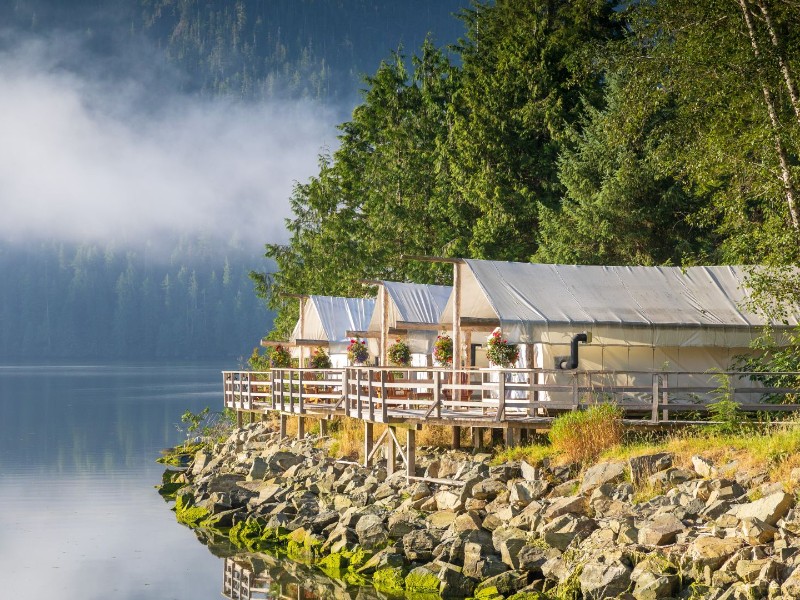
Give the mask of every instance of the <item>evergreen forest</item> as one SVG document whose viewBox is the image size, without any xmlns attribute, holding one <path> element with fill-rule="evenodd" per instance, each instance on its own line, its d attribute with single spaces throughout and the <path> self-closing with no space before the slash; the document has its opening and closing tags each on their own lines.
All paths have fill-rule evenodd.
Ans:
<svg viewBox="0 0 800 600">
<path fill-rule="evenodd" d="M 796 272 L 800 235 L 797 197 L 800 186 L 800 3 L 796 0 L 664 0 L 614 3 L 603 0 L 500 0 L 474 3 L 460 13 L 463 28 L 459 43 L 446 49 L 427 39 L 420 47 L 390 54 L 367 79 L 362 101 L 339 129 L 339 149 L 319 156 L 319 173 L 294 188 L 288 245 L 268 244 L 266 255 L 279 265 L 276 275 L 255 275 L 261 293 L 278 312 L 274 337 L 285 336 L 293 324 L 297 309 L 283 292 L 363 296 L 365 278 L 447 284 L 452 280 L 448 265 L 404 260 L 402 254 L 578 264 L 652 265 L 761 264 L 770 268 L 752 272 L 755 303 L 779 313 L 800 295 Z"/>
<path fill-rule="evenodd" d="M 4 279 L 0 291 L 0 360 L 63 358 L 153 359 L 236 358 L 246 355 L 270 326 L 271 315 L 255 295 L 248 274 L 259 262 L 242 250 L 231 246 L 222 254 L 218 243 L 209 244 L 200 239 L 175 241 L 168 257 L 146 244 L 135 250 L 130 247 L 116 248 L 111 244 L 43 242 L 20 245 L 0 245 L 0 271 Z"/>
</svg>

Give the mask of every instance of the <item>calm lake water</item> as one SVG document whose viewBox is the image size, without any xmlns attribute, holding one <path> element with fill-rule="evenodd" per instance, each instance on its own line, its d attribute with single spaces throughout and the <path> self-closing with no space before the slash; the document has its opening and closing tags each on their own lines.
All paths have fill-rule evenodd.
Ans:
<svg viewBox="0 0 800 600">
<path fill-rule="evenodd" d="M 184 410 L 220 409 L 221 370 L 236 365 L 217 363 L 196 365 L 76 365 L 0 366 L 0 596 L 17 600 L 118 598 L 123 599 L 218 599 L 222 588 L 223 562 L 199 542 L 192 531 L 176 523 L 174 514 L 154 490 L 164 468 L 154 462 L 161 449 L 183 440 L 176 427 Z"/>
</svg>

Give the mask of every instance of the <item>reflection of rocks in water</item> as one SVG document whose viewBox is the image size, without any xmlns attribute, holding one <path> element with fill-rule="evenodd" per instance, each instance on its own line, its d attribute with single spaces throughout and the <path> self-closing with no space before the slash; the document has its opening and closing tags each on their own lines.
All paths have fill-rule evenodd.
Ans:
<svg viewBox="0 0 800 600">
<path fill-rule="evenodd" d="M 264 554 L 242 554 L 224 559 L 223 576 L 223 596 L 231 600 L 279 600 L 325 600 L 329 599 L 350 600 L 379 600 L 388 598 L 371 588 L 348 587 L 343 582 L 328 578 L 312 569 L 301 564 Z"/>
<path fill-rule="evenodd" d="M 225 558 L 233 555 L 241 551 L 231 541 L 228 536 L 219 532 L 202 528 L 192 529 L 200 542 L 207 546 L 209 550 L 213 555 L 221 558 Z"/>
</svg>

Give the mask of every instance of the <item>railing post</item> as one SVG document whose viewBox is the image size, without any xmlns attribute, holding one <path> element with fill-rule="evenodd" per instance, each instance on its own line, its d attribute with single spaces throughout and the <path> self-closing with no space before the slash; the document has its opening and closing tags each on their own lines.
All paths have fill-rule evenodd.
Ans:
<svg viewBox="0 0 800 600">
<path fill-rule="evenodd" d="M 576 371 L 573 375 L 573 410 L 578 409 L 579 405 L 578 379 L 578 374 Z"/>
<path fill-rule="evenodd" d="M 304 393 L 303 374 L 302 370 L 298 371 L 299 383 L 298 401 L 299 403 L 299 414 L 301 415 L 305 413 L 304 404 Z"/>
<path fill-rule="evenodd" d="M 433 371 L 433 400 L 435 408 L 435 416 L 440 419 L 442 415 L 441 396 L 441 371 Z"/>
<path fill-rule="evenodd" d="M 374 398 L 373 379 L 374 371 L 369 371 L 368 374 L 368 417 L 370 421 L 374 421 Z"/>
<path fill-rule="evenodd" d="M 252 372 L 248 371 L 246 377 L 247 400 L 248 404 L 248 408 L 252 410 L 253 405 L 252 390 L 251 377 L 251 373 Z"/>
<path fill-rule="evenodd" d="M 387 403 L 388 399 L 387 394 L 387 389 L 386 385 L 387 373 L 384 369 L 381 372 L 381 396 L 382 400 L 381 405 L 381 412 L 382 422 L 386 423 L 388 419 L 388 407 Z"/>
<path fill-rule="evenodd" d="M 277 391 L 275 377 L 275 371 L 272 369 L 270 369 L 270 382 L 271 402 L 271 406 L 272 410 L 275 410 L 277 405 L 276 395 Z"/>
<path fill-rule="evenodd" d="M 280 380 L 280 411 L 283 412 L 285 411 L 285 371 L 282 367 L 278 372 Z"/>
<path fill-rule="evenodd" d="M 293 385 L 294 377 L 293 371 L 290 367 L 289 372 L 289 411 L 294 413 L 294 407 L 295 401 Z"/>
<path fill-rule="evenodd" d="M 652 401 L 651 422 L 654 424 L 658 423 L 659 393 L 659 375 L 656 373 L 654 373 L 652 379 Z"/>
<path fill-rule="evenodd" d="M 362 396 L 361 392 L 362 378 L 362 369 L 356 369 L 356 417 L 361 419 L 362 403 Z"/>
<path fill-rule="evenodd" d="M 506 373 L 502 369 L 498 371 L 499 376 L 498 379 L 498 405 L 496 419 L 497 423 L 504 419 L 505 405 L 505 397 L 506 393 L 505 388 L 505 379 Z"/>
</svg>

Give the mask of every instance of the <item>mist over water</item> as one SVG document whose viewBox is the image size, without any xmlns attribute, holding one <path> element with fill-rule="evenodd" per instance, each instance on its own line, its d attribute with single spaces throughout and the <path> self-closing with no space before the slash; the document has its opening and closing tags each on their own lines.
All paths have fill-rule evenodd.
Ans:
<svg viewBox="0 0 800 600">
<path fill-rule="evenodd" d="M 72 32 L 33 34 L 7 30 L 0 32 L 0 125 L 0 203 L 5 217 L 0 221 L 0 236 L 7 240 L 50 239 L 129 243 L 166 236 L 203 234 L 208 239 L 227 240 L 234 238 L 257 251 L 264 242 L 286 241 L 284 218 L 290 215 L 288 200 L 295 182 L 305 180 L 317 170 L 317 156 L 324 147 L 335 142 L 334 110 L 316 103 L 295 101 L 243 102 L 232 99 L 195 97 L 180 92 L 181 74 L 168 66 L 142 36 L 120 39 L 124 52 L 108 39 L 94 49 L 85 36 Z"/>
</svg>

